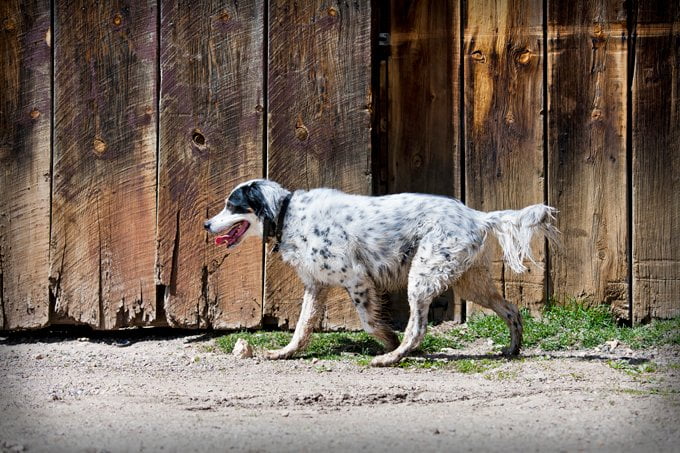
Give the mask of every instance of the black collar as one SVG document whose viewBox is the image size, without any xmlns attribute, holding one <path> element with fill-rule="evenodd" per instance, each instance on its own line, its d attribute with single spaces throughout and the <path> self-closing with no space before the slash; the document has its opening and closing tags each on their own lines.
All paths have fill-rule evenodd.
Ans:
<svg viewBox="0 0 680 453">
<path fill-rule="evenodd" d="M 289 193 L 282 202 L 277 221 L 274 227 L 274 235 L 276 239 L 275 244 L 273 248 L 273 252 L 278 252 L 281 243 L 283 231 L 283 227 L 284 221 L 289 205 L 290 201 L 292 197 L 292 193 Z"/>
</svg>

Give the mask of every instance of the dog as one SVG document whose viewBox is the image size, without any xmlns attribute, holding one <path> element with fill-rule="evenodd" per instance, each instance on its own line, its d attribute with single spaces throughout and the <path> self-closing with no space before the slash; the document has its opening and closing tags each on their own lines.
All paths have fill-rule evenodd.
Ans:
<svg viewBox="0 0 680 453">
<path fill-rule="evenodd" d="M 375 357 L 371 363 L 374 367 L 394 365 L 420 345 L 426 332 L 428 311 L 431 301 L 448 288 L 453 288 L 457 295 L 491 309 L 506 322 L 511 334 L 511 344 L 503 352 L 507 355 L 519 355 L 522 342 L 522 319 L 517 307 L 501 297 L 492 280 L 484 245 L 490 233 L 496 237 L 502 248 L 504 260 L 513 271 L 519 273 L 526 271 L 525 259 L 533 260 L 530 248 L 532 237 L 538 234 L 554 241 L 559 231 L 552 225 L 556 209 L 542 204 L 533 205 L 520 210 L 481 212 L 468 207 L 454 198 L 421 194 L 406 193 L 372 197 L 347 194 L 337 190 L 324 188 L 291 192 L 272 180 L 256 179 L 238 185 L 229 195 L 222 211 L 204 223 L 204 228 L 216 236 L 215 243 L 233 249 L 248 236 L 257 236 L 267 241 L 274 240 L 273 252 L 279 252 L 284 261 L 295 267 L 304 285 L 304 293 L 300 315 L 291 342 L 281 349 L 266 352 L 269 359 L 287 359 L 308 345 L 320 309 L 318 296 L 322 289 L 332 286 L 345 287 L 358 313 L 363 329 L 378 339 L 385 347 L 387 353 Z M 410 315 L 401 344 L 383 311 L 383 296 L 385 292 L 405 287 L 407 291 Z"/>
</svg>

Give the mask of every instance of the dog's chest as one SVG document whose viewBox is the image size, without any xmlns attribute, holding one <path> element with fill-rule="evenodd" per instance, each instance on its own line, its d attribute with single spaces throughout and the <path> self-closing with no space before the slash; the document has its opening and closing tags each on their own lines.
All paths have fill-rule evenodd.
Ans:
<svg viewBox="0 0 680 453">
<path fill-rule="evenodd" d="M 284 236 L 280 249 L 283 260 L 295 267 L 304 279 L 309 278 L 325 284 L 336 285 L 343 285 L 353 274 L 350 257 L 351 241 L 343 227 L 318 224 L 312 224 L 311 226 L 301 225 L 293 232 Z"/>
</svg>

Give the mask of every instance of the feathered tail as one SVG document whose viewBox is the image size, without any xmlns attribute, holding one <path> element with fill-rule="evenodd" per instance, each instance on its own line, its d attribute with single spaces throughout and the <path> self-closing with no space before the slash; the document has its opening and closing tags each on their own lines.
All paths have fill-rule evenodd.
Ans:
<svg viewBox="0 0 680 453">
<path fill-rule="evenodd" d="M 504 262 L 516 273 L 524 273 L 527 269 L 523 262 L 526 258 L 537 265 L 531 253 L 530 243 L 534 234 L 541 234 L 554 244 L 559 244 L 559 232 L 550 222 L 555 219 L 554 215 L 557 211 L 552 207 L 541 204 L 536 204 L 520 210 L 513 210 L 495 211 L 487 213 L 486 219 L 488 229 L 495 235 L 503 251 Z"/>
</svg>

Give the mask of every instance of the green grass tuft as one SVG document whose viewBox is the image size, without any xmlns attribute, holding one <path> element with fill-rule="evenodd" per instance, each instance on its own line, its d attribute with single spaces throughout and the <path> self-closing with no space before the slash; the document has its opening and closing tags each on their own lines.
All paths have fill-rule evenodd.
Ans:
<svg viewBox="0 0 680 453">
<path fill-rule="evenodd" d="M 671 344 L 680 345 L 680 318 L 658 321 L 633 328 L 618 326 L 614 317 L 606 306 L 591 307 L 575 302 L 564 306 L 549 305 L 543 312 L 540 318 L 533 317 L 528 311 L 522 310 L 524 322 L 524 347 L 538 347 L 545 351 L 552 351 L 576 348 L 592 348 L 614 339 L 634 349 Z M 372 357 L 383 353 L 383 348 L 373 337 L 364 332 L 332 332 L 328 333 L 314 333 L 310 345 L 298 357 L 328 360 L 351 359 L 361 365 L 368 365 Z M 499 347 L 509 345 L 509 332 L 503 320 L 494 315 L 476 315 L 471 318 L 466 326 L 457 327 L 446 333 L 427 334 L 418 351 L 425 354 L 434 354 L 446 349 L 460 349 L 477 339 L 490 339 Z M 283 347 L 290 341 L 292 334 L 288 332 L 238 332 L 219 337 L 216 341 L 217 348 L 230 354 L 238 338 L 246 339 L 255 349 L 275 349 Z M 502 362 L 487 359 L 462 359 L 453 362 L 456 371 L 466 373 L 481 373 L 497 366 Z M 399 366 L 409 368 L 439 368 L 451 363 L 443 360 L 406 358 Z M 651 372 L 647 370 L 627 370 L 631 372 Z M 620 365 L 610 364 L 614 369 Z"/>
</svg>

